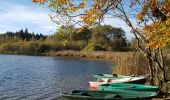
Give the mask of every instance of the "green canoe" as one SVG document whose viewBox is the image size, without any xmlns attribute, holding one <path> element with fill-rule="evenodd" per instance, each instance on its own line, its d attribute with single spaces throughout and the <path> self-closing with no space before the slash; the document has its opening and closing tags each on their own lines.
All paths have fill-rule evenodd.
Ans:
<svg viewBox="0 0 170 100">
<path fill-rule="evenodd" d="M 100 91 L 84 90 L 75 90 L 70 94 L 61 94 L 61 99 L 64 100 L 150 100 L 157 95 L 157 92 L 151 92 L 135 91 L 125 90 L 121 91 L 123 90 L 109 91 Z"/>
<path fill-rule="evenodd" d="M 99 86 L 98 90 L 109 91 L 114 91 L 114 89 L 119 89 L 128 90 L 143 91 L 158 91 L 159 90 L 159 86 L 152 86 L 144 85 L 136 84 L 122 83 L 111 83 L 109 84 L 104 84 Z"/>
</svg>

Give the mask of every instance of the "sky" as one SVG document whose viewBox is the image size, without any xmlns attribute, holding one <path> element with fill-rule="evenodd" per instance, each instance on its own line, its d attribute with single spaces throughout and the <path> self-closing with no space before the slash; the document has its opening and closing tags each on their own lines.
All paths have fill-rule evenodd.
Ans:
<svg viewBox="0 0 170 100">
<path fill-rule="evenodd" d="M 56 25 L 51 21 L 49 16 L 50 10 L 46 7 L 42 5 L 32 3 L 32 0 L 0 0 L 0 33 L 5 33 L 6 31 L 10 31 L 14 32 L 22 29 L 26 29 L 26 27 L 29 31 L 30 32 L 41 33 L 45 35 L 49 35 L 53 34 L 56 30 Z M 128 39 L 132 37 L 132 34 L 131 34 L 129 29 L 124 22 L 118 19 L 105 19 L 105 24 L 111 25 L 115 27 L 121 27 L 125 32 Z"/>
<path fill-rule="evenodd" d="M 13 31 L 13 32 L 17 31 L 21 29 L 25 29 L 27 28 L 30 32 L 41 33 L 46 35 L 51 34 L 53 34 L 56 30 L 55 24 L 50 20 L 49 13 L 50 11 L 45 7 L 41 5 L 41 6 L 37 4 L 33 4 L 32 1 L 33 0 L 0 0 L 0 33 L 3 33 L 7 31 Z"/>
</svg>

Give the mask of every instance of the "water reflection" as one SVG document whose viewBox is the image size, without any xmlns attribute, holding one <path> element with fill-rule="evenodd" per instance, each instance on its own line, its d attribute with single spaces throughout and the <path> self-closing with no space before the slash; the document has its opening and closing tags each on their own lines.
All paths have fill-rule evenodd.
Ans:
<svg viewBox="0 0 170 100">
<path fill-rule="evenodd" d="M 73 89 L 86 89 L 88 86 L 88 81 L 92 79 L 92 75 L 94 74 L 101 73 L 111 73 L 111 68 L 112 64 L 108 62 L 92 60 L 83 60 L 67 58 L 49 57 L 24 56 L 6 55 L 0 55 L 0 100 L 15 100 L 31 99 L 35 100 L 38 99 L 42 99 L 46 100 L 59 97 L 59 94 L 64 92 L 68 92 L 72 90 Z"/>
</svg>

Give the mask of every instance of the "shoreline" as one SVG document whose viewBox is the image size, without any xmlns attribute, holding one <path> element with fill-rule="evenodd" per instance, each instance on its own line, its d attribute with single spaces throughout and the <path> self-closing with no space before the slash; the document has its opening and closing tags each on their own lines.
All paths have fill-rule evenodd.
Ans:
<svg viewBox="0 0 170 100">
<path fill-rule="evenodd" d="M 87 51 L 83 51 L 67 50 L 63 50 L 61 51 L 53 51 L 45 53 L 33 54 L 23 54 L 14 52 L 0 53 L 0 54 L 5 55 L 20 55 L 35 56 L 49 56 L 64 57 L 69 57 L 80 58 L 91 59 L 106 60 L 113 61 L 115 57 L 118 57 L 124 55 L 122 56 L 137 54 L 135 53 L 140 53 L 138 52 L 121 52 L 105 51 L 93 51 L 89 52 Z"/>
<path fill-rule="evenodd" d="M 45 56 L 62 57 L 66 57 L 82 59 L 100 60 L 103 60 L 111 62 L 117 67 L 113 68 L 113 73 L 125 75 L 130 75 L 134 74 L 139 75 L 144 75 L 148 73 L 147 70 L 141 70 L 140 70 L 142 66 L 144 68 L 142 69 L 146 69 L 147 64 L 148 64 L 145 58 L 140 52 L 120 52 L 102 51 L 90 51 L 92 52 L 83 51 L 65 50 L 61 51 L 52 51 L 45 53 L 43 53 L 39 54 L 35 53 L 28 56 Z M 7 53 L 5 54 L 9 54 L 22 55 L 15 52 L 15 53 L 10 52 L 12 53 Z M 27 55 L 29 54 L 24 54 Z"/>
<path fill-rule="evenodd" d="M 147 73 L 146 70 L 138 70 L 142 68 L 140 67 L 143 66 L 147 65 L 147 64 L 142 56 L 139 52 L 116 52 L 100 51 L 95 51 L 91 52 L 79 51 L 67 50 L 63 50 L 65 51 L 58 51 L 54 52 L 44 53 L 37 55 L 27 55 L 30 56 L 45 56 L 62 57 L 67 57 L 72 58 L 70 57 L 84 59 L 101 60 L 109 61 L 113 62 L 116 66 L 118 66 L 117 68 L 113 69 L 113 73 L 125 75 L 131 74 L 142 75 L 140 74 L 145 74 Z M 22 54 L 12 53 L 7 53 L 3 55 L 8 55 L 12 54 L 16 55 L 20 55 Z M 161 98 L 155 98 L 152 100 L 157 100 Z M 170 81 L 167 83 L 170 84 Z M 170 92 L 170 91 L 168 91 L 169 94 Z M 170 90 L 170 88 L 168 89 Z"/>
</svg>

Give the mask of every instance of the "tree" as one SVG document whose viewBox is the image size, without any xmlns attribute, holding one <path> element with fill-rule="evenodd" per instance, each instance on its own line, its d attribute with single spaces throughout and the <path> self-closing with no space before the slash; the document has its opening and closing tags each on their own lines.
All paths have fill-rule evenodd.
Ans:
<svg viewBox="0 0 170 100">
<path fill-rule="evenodd" d="M 169 27 L 170 23 L 170 17 L 169 19 L 170 13 L 169 14 L 170 10 L 169 7 L 170 1 L 168 0 L 129 0 L 124 2 L 127 3 L 127 2 L 131 3 L 130 7 L 132 8 L 133 5 L 136 5 L 141 11 L 137 13 L 135 13 L 137 18 L 143 22 L 146 22 L 151 19 L 153 20 L 153 22 L 143 28 L 143 34 L 144 32 L 147 36 L 146 40 L 151 39 L 153 40 L 147 45 L 150 47 L 158 47 L 166 45 L 170 41 L 169 39 L 170 35 L 168 33 L 170 29 Z M 32 0 L 32 1 L 37 3 L 38 1 L 40 4 L 44 4 L 47 1 L 49 1 L 49 8 L 51 8 L 57 12 L 56 17 L 63 16 L 61 17 L 68 16 L 72 18 L 75 17 L 80 16 L 81 20 L 84 24 L 89 26 L 94 24 L 95 23 L 100 23 L 103 19 L 104 16 L 108 14 L 108 12 L 112 11 L 120 8 L 116 6 L 123 0 L 91 0 L 91 3 L 87 2 L 88 0 L 75 1 L 73 0 L 72 1 L 68 0 Z M 86 7 L 90 5 L 90 7 L 88 8 Z M 153 30 L 156 28 L 157 28 L 157 30 Z M 82 10 L 81 11 L 81 12 L 78 11 Z"/>
<path fill-rule="evenodd" d="M 91 30 L 86 27 L 84 27 L 80 29 L 79 28 L 75 30 L 74 34 L 72 35 L 72 39 L 76 41 L 76 40 L 80 40 L 87 41 L 90 39 L 92 33 Z M 79 31 L 80 30 L 82 31 Z"/>
<path fill-rule="evenodd" d="M 73 26 L 68 27 L 70 26 L 61 26 L 58 30 L 56 34 L 56 38 L 59 40 L 66 40 L 64 39 L 72 40 L 72 37 L 74 33 L 75 29 Z"/>
<path fill-rule="evenodd" d="M 170 9 L 169 4 L 170 6 L 170 0 L 89 0 L 85 0 L 77 1 L 77 2 L 73 0 L 48 0 L 49 6 L 55 13 L 55 17 L 60 18 L 66 19 L 67 18 L 70 23 L 83 25 L 83 26 L 87 26 L 92 27 L 96 25 L 101 23 L 104 19 L 106 17 L 117 17 L 123 20 L 129 27 L 137 40 L 137 45 L 140 50 L 147 58 L 149 63 L 148 68 L 150 69 L 150 73 L 151 79 L 150 77 L 151 84 L 153 84 L 157 83 L 162 87 L 164 87 L 164 83 L 166 82 L 166 66 L 164 65 L 164 61 L 162 52 L 161 48 L 165 46 L 169 43 L 170 43 Z M 46 2 L 46 0 L 33 0 L 33 2 L 38 2 L 42 4 Z M 81 20 L 73 20 L 77 18 Z M 53 20 L 57 23 L 58 23 L 57 20 Z M 131 19 L 133 18 L 134 20 L 133 22 Z M 132 5 L 127 5 L 129 3 Z M 134 18 L 135 16 L 137 18 L 135 19 Z M 82 23 L 78 22 L 83 22 L 83 24 Z M 53 16 L 52 19 L 54 18 Z"/>
<path fill-rule="evenodd" d="M 144 2 L 144 4 L 143 4 L 138 1 L 137 2 L 139 5 L 143 6 L 140 12 L 137 16 L 137 19 L 140 20 L 141 24 L 144 23 L 145 23 L 149 20 L 148 19 L 152 20 L 152 23 L 150 23 L 144 26 L 143 30 L 143 34 L 147 35 L 146 36 L 146 40 L 149 40 L 148 47 L 153 47 L 157 48 L 159 47 L 163 47 L 169 43 L 170 43 L 170 33 L 169 35 L 170 29 L 170 9 L 169 4 L 170 6 L 170 1 L 168 0 L 151 0 L 147 2 Z M 150 15 L 150 18 L 146 18 L 149 17 Z"/>
<path fill-rule="evenodd" d="M 126 49 L 127 44 L 126 41 L 125 32 L 120 28 L 112 28 L 112 32 L 110 32 L 110 35 L 108 34 L 109 35 L 111 40 L 113 41 L 112 45 L 114 49 L 112 50 L 119 51 L 125 51 Z"/>
<path fill-rule="evenodd" d="M 126 40 L 124 31 L 120 28 L 116 28 L 109 25 L 102 25 L 104 26 L 99 26 L 92 28 L 92 34 L 90 42 L 91 44 L 92 42 L 93 46 L 97 46 L 98 48 L 102 48 L 97 50 L 101 50 L 116 51 L 121 51 L 125 50 L 126 46 Z"/>
<path fill-rule="evenodd" d="M 95 50 L 102 51 L 100 50 L 105 51 L 109 51 L 107 50 L 111 51 L 112 50 L 111 45 L 111 40 L 107 36 L 110 32 L 112 30 L 108 29 L 110 27 L 104 26 L 98 26 L 93 28 L 92 29 L 92 35 L 89 43 L 92 47 L 90 48 L 93 48 Z"/>
<path fill-rule="evenodd" d="M 28 29 L 26 28 L 24 33 L 26 34 L 30 34 L 28 32 Z"/>
</svg>

